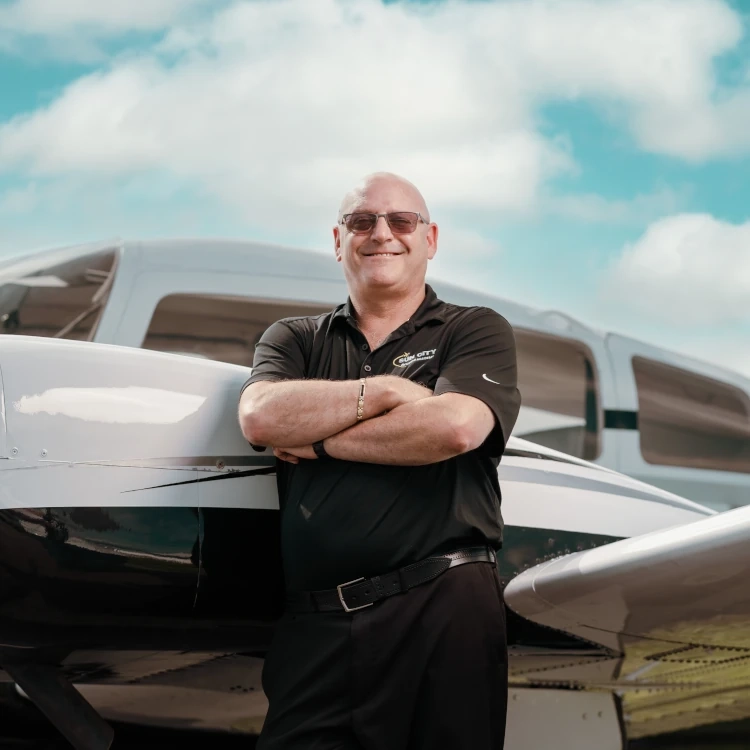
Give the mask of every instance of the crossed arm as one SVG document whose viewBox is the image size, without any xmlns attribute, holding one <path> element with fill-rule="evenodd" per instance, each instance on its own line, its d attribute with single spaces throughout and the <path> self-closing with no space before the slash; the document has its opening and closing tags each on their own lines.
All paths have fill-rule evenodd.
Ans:
<svg viewBox="0 0 750 750">
<path fill-rule="evenodd" d="M 450 393 L 434 396 L 430 390 L 406 379 L 394 376 L 377 376 L 367 380 L 363 421 L 357 422 L 356 415 L 359 381 L 292 380 L 279 382 L 260 381 L 247 387 L 241 397 L 239 411 L 240 426 L 246 439 L 253 444 L 272 446 L 277 457 L 296 464 L 300 458 L 315 459 L 312 443 L 325 439 L 325 449 L 333 458 L 372 463 L 399 465 L 420 465 L 438 462 L 472 450 L 481 445 L 494 427 L 495 418 L 490 408 L 481 400 L 467 395 Z"/>
</svg>

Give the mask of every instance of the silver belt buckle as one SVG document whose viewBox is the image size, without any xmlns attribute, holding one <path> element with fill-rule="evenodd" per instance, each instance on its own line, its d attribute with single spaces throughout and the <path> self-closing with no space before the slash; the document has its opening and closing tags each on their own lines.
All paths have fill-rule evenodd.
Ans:
<svg viewBox="0 0 750 750">
<path fill-rule="evenodd" d="M 351 608 L 347 606 L 342 593 L 342 588 L 349 585 L 365 580 L 364 576 L 351 581 L 337 585 L 336 588 L 340 602 L 346 612 L 353 612 L 373 605 L 375 602 L 370 602 L 363 605 Z"/>
</svg>

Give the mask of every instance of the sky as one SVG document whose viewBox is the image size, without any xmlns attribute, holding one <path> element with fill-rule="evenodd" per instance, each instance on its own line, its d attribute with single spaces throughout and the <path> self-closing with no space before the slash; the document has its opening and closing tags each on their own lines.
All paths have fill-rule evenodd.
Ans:
<svg viewBox="0 0 750 750">
<path fill-rule="evenodd" d="M 106 0 L 0 0 L 0 258 L 75 243 L 121 238 L 208 236 L 261 240 L 332 252 L 331 229 L 341 197 L 362 175 L 383 169 L 401 174 L 419 186 L 440 229 L 439 252 L 428 271 L 434 276 L 540 308 L 561 310 L 585 323 L 707 360 L 750 376 L 750 0 L 449 0 L 384 2 L 380 0 Z"/>
</svg>

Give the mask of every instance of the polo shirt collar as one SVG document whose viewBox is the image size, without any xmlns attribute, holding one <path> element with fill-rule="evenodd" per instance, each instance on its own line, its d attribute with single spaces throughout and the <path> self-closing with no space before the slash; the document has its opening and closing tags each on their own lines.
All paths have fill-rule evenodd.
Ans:
<svg viewBox="0 0 750 750">
<path fill-rule="evenodd" d="M 425 298 L 408 322 L 403 325 L 408 326 L 414 331 L 430 322 L 435 321 L 443 323 L 446 319 L 446 303 L 439 299 L 429 284 L 425 284 Z M 351 297 L 347 297 L 347 302 L 338 306 L 332 313 L 331 324 L 336 324 L 341 320 L 349 321 L 352 325 L 356 325 L 356 317 Z"/>
</svg>

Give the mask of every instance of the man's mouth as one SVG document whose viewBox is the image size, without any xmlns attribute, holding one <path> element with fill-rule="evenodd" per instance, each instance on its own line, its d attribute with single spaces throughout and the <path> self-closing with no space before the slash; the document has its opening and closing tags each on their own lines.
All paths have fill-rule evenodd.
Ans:
<svg viewBox="0 0 750 750">
<path fill-rule="evenodd" d="M 379 252 L 381 253 L 364 253 L 363 255 L 366 257 L 393 257 L 403 254 L 401 253 L 385 253 Z"/>
</svg>

